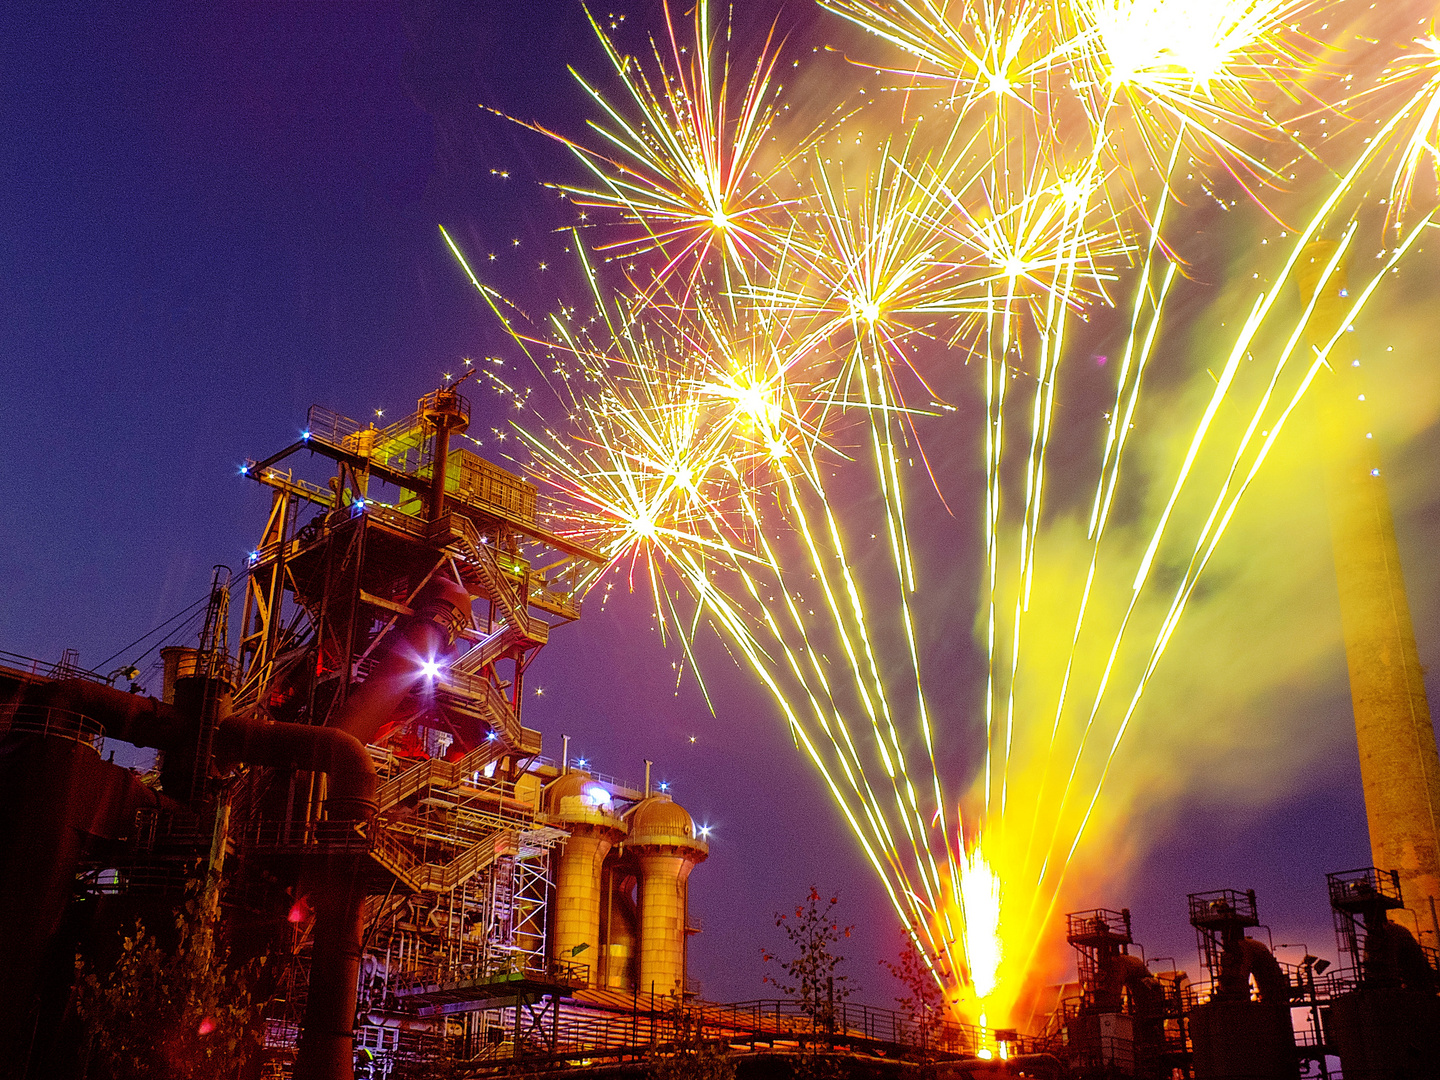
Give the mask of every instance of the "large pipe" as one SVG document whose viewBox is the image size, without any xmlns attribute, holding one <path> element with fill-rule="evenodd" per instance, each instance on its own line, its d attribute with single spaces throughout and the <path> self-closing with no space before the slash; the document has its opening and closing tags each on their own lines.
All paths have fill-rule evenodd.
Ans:
<svg viewBox="0 0 1440 1080">
<path fill-rule="evenodd" d="M 352 691 L 334 725 L 354 736 L 364 745 L 375 741 L 382 728 L 394 718 L 405 698 L 423 681 L 434 678 L 462 629 L 470 624 L 473 597 L 458 583 L 437 575 L 423 588 L 412 603 L 413 614 L 397 627 L 392 637 L 382 643 L 376 663 L 365 681 Z"/>
<path fill-rule="evenodd" d="M 349 1080 L 353 1075 L 353 1031 L 361 948 L 364 893 L 357 883 L 358 860 L 351 854 L 326 861 L 312 873 L 315 908 L 314 948 L 303 1032 L 295 1069 L 296 1080 Z M 214 741 L 219 759 L 276 768 L 294 768 L 325 773 L 329 781 L 327 814 L 331 821 L 365 821 L 374 812 L 377 782 L 373 764 L 363 743 L 345 730 L 301 724 L 271 723 L 252 718 L 223 714 L 229 703 L 225 697 Z M 74 680 L 49 686 L 39 694 L 45 701 L 89 716 L 112 738 L 169 751 L 193 744 L 193 721 L 173 706 L 86 681 Z M 73 880 L 75 853 L 68 871 Z"/>
<path fill-rule="evenodd" d="M 241 762 L 275 768 L 289 768 L 325 773 L 328 780 L 327 812 L 331 821 L 366 821 L 375 810 L 377 781 L 374 765 L 364 744 L 341 729 L 290 723 L 274 723 L 233 714 L 222 721 L 216 732 L 215 749 L 217 759 L 223 762 Z"/>
<path fill-rule="evenodd" d="M 372 675 L 346 700 L 333 727 L 274 723 L 229 714 L 230 698 L 217 687 L 215 753 L 222 760 L 279 768 L 293 768 L 325 773 L 330 783 L 326 815 L 333 821 L 366 821 L 375 809 L 376 777 L 365 744 L 374 740 L 430 666 L 441 662 L 470 616 L 472 599 L 462 586 L 438 576 L 424 587 L 413 603 L 414 615 L 406 619 L 380 648 Z M 296 1080 L 350 1080 L 353 1076 L 353 1035 L 363 927 L 364 891 L 358 879 L 359 861 L 352 853 L 326 860 L 306 874 L 315 908 L 314 949 L 304 1025 L 294 1073 Z M 84 680 L 48 684 L 33 695 L 37 703 L 90 716 L 111 738 L 168 752 L 195 755 L 200 718 L 186 709 Z M 63 871 L 72 882 L 80 851 L 65 851 Z"/>
<path fill-rule="evenodd" d="M 325 865 L 315 903 L 316 918 L 311 980 L 302 1035 L 294 1070 L 295 1080 L 350 1080 L 353 1076 L 353 1035 L 364 926 L 364 890 L 358 879 L 358 860 L 343 857 Z M 363 744 L 373 742 L 387 723 L 392 721 L 407 695 L 442 661 L 462 628 L 469 624 L 472 598 L 462 586 L 438 575 L 424 587 L 411 605 L 415 613 L 398 626 L 393 637 L 381 645 L 375 669 L 344 703 L 332 728 L 306 728 L 340 738 L 339 745 L 357 746 L 373 784 L 374 772 Z M 368 816 L 374 809 L 374 786 L 356 805 Z M 331 790 L 331 804 L 339 793 Z"/>
<path fill-rule="evenodd" d="M 56 710 L 31 715 L 61 717 L 55 728 L 26 732 L 20 726 L 0 743 L 0 905 L 0 973 L 0 1075 L 38 1075 L 55 1044 L 41 1029 L 44 986 L 73 962 L 73 949 L 60 939 L 78 865 L 93 837 L 114 838 L 123 832 L 141 806 L 154 806 L 159 798 L 127 770 L 105 762 L 88 742 L 66 734 L 67 712 Z"/>
<path fill-rule="evenodd" d="M 46 684 L 31 692 L 29 698 L 39 705 L 69 711 L 89 717 L 102 727 L 106 737 L 146 748 L 169 749 L 182 745 L 191 734 L 192 722 L 174 706 L 149 697 L 127 693 L 90 681 L 78 679 Z"/>
<path fill-rule="evenodd" d="M 1404 899 L 1420 925 L 1428 925 L 1440 945 L 1433 904 L 1440 896 L 1440 754 L 1427 700 L 1399 556 L 1394 524 L 1360 369 L 1337 346 L 1331 372 L 1322 372 L 1315 382 L 1324 446 L 1325 478 L 1342 623 L 1366 809 L 1374 866 L 1399 871 Z M 1316 299 L 1307 334 L 1313 348 L 1322 348 L 1339 332 L 1348 308 L 1343 264 L 1334 259 L 1335 244 L 1317 241 L 1306 248 L 1296 275 L 1303 300 Z M 1325 275 L 1333 260 L 1337 268 Z"/>
</svg>

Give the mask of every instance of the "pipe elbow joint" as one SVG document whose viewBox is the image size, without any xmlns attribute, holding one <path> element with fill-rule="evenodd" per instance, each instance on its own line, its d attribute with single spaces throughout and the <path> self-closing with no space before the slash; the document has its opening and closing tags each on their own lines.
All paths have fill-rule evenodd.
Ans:
<svg viewBox="0 0 1440 1080">
<path fill-rule="evenodd" d="M 472 612 L 473 598 L 469 592 L 452 580 L 437 575 L 424 588 L 412 604 L 417 620 L 435 625 L 444 635 L 446 648 L 452 646 L 461 632 L 470 624 Z"/>
<path fill-rule="evenodd" d="M 378 782 L 374 766 L 364 745 L 353 735 L 337 728 L 290 723 L 272 723 L 253 718 L 231 716 L 217 730 L 216 753 L 227 760 L 276 767 L 301 769 L 325 773 L 330 780 L 329 809 L 336 820 L 367 820 L 375 813 Z"/>
</svg>

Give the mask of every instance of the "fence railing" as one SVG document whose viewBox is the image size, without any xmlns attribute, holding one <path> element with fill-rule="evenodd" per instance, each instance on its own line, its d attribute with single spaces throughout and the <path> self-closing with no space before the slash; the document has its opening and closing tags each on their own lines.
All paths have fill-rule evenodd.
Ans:
<svg viewBox="0 0 1440 1080">
<path fill-rule="evenodd" d="M 41 677 L 48 680 L 55 680 L 65 678 L 81 678 L 96 682 L 107 683 L 106 677 L 99 673 L 80 668 L 73 658 L 73 653 L 67 650 L 66 656 L 59 662 L 46 661 L 6 651 L 0 650 L 0 666 L 22 673 Z"/>
<path fill-rule="evenodd" d="M 751 1049 L 762 1048 L 783 1052 L 840 1048 L 914 1059 L 965 1059 L 1000 1055 L 1002 1049 L 991 1030 L 952 1022 L 923 1022 L 894 1010 L 845 1003 L 810 1005 L 791 1000 L 771 999 L 722 1004 L 666 999 L 652 1003 L 648 995 L 637 995 L 628 1013 L 564 1003 L 544 1028 L 549 1045 L 492 1045 L 477 1049 L 474 1060 L 550 1056 L 558 1065 L 571 1058 L 642 1057 L 701 1042 Z M 490 1011 L 499 1013 L 499 1024 L 488 1029 L 507 1041 L 514 1026 L 514 1009 L 508 1006 Z M 1043 1042 L 1023 1037 L 1007 1041 L 1005 1049 L 1009 1054 L 1044 1052 Z M 403 997 L 424 992 L 417 986 Z"/>
<path fill-rule="evenodd" d="M 69 710 L 44 706 L 9 705 L 0 707 L 0 737 L 12 734 L 62 738 L 89 745 L 99 753 L 104 740 L 104 731 L 100 724 L 88 716 Z"/>
</svg>

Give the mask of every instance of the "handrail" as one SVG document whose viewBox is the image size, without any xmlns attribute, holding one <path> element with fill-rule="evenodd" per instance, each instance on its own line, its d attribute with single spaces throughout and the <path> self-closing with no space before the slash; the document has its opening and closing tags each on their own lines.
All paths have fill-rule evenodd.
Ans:
<svg viewBox="0 0 1440 1080">
<path fill-rule="evenodd" d="M 62 738 L 91 746 L 98 754 L 101 750 L 105 737 L 103 727 L 89 716 L 69 710 L 44 706 L 15 705 L 0 707 L 0 737 L 11 734 L 35 735 Z"/>
<path fill-rule="evenodd" d="M 929 1024 L 893 1010 L 844 1003 L 807 1005 L 799 1001 L 774 999 L 724 1004 L 682 1001 L 671 996 L 656 1002 L 638 994 L 624 1011 L 579 1001 L 556 1012 L 550 1044 L 536 1050 L 559 1066 L 568 1057 L 607 1057 L 666 1052 L 698 1040 L 736 1047 L 745 1045 L 782 1049 L 822 1046 L 876 1049 L 888 1057 L 970 1061 L 982 1056 L 993 1058 L 1000 1048 L 993 1031 L 953 1022 Z M 436 966 L 412 972 L 397 996 L 405 999 L 452 988 L 461 972 Z M 1023 1037 L 1007 1041 L 1011 1055 L 1045 1053 L 1049 1048 L 1045 1040 Z"/>
<path fill-rule="evenodd" d="M 626 793 L 632 794 L 643 798 L 643 789 L 628 780 L 593 770 L 586 766 L 580 766 L 572 762 L 570 768 L 581 769 L 589 774 L 592 780 L 610 788 L 618 789 L 618 793 Z M 542 755 L 538 755 L 533 759 L 536 764 L 550 766 L 560 772 L 562 763 L 557 759 Z M 622 794 L 622 798 L 629 795 Z"/>
<path fill-rule="evenodd" d="M 415 892 L 449 892 L 505 855 L 514 855 L 519 853 L 519 833 L 516 828 L 494 830 L 445 864 L 423 863 L 390 833 L 380 832 L 371 848 L 371 856 Z"/>
<path fill-rule="evenodd" d="M 491 760 L 502 755 L 507 748 L 496 740 L 483 742 L 457 761 L 432 758 L 425 759 L 384 783 L 377 794 L 377 814 L 382 814 L 424 788 L 434 786 L 453 788 L 459 785 L 465 776 L 478 772 Z"/>
<path fill-rule="evenodd" d="M 521 747 L 522 731 L 520 723 L 509 701 L 484 676 L 457 671 L 452 668 L 442 668 L 435 681 L 436 691 L 449 690 L 453 693 L 483 707 L 488 714 L 492 729 L 499 731 L 509 748 L 515 749 Z"/>
<path fill-rule="evenodd" d="M 508 622 L 500 622 L 493 631 L 483 638 L 451 665 L 451 669 L 472 675 L 491 663 L 519 641 L 522 637 L 521 632 Z"/>
<path fill-rule="evenodd" d="M 509 623 L 528 640 L 544 641 L 532 627 L 532 623 L 540 620 L 532 619 L 528 610 L 528 574 L 522 571 L 518 588 L 506 580 L 507 572 L 501 568 L 493 551 L 482 539 L 471 521 L 463 515 L 451 514 L 449 520 L 467 550 L 470 563 L 478 572 L 490 598 L 501 606 Z"/>
<path fill-rule="evenodd" d="M 82 668 L 66 659 L 56 662 L 46 661 L 6 651 L 0 651 L 0 665 L 25 674 L 40 676 L 53 680 L 64 678 L 81 678 L 109 685 L 105 675 Z"/>
</svg>

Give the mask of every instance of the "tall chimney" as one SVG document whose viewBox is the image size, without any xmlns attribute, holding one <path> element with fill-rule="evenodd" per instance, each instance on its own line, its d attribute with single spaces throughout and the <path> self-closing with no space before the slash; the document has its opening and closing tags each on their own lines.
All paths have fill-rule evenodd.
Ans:
<svg viewBox="0 0 1440 1080">
<path fill-rule="evenodd" d="M 1424 932 L 1436 935 L 1430 944 L 1440 946 L 1440 927 L 1434 911 L 1440 900 L 1440 755 L 1426 697 L 1399 557 L 1394 524 L 1365 391 L 1365 370 L 1350 353 L 1337 347 L 1331 354 L 1331 371 L 1320 373 L 1314 385 L 1319 410 L 1329 516 L 1362 779 L 1374 866 L 1399 871 L 1404 900 Z M 1339 331 L 1348 308 L 1343 261 L 1327 276 L 1336 251 L 1335 243 L 1321 240 L 1305 248 L 1297 274 L 1303 300 L 1317 297 L 1306 335 L 1312 347 L 1320 349 Z"/>
</svg>

